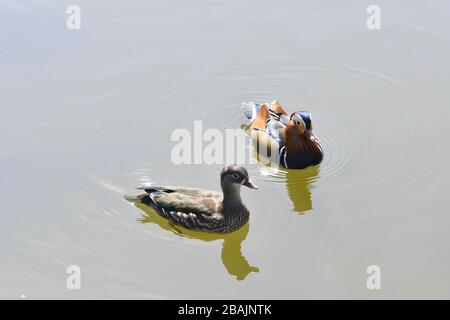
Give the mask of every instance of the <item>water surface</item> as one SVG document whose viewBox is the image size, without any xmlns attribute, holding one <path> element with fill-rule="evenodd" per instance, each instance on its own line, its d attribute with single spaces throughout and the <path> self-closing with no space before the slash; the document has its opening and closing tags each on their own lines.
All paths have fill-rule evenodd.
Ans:
<svg viewBox="0 0 450 320">
<path fill-rule="evenodd" d="M 450 3 L 445 0 L 425 4 L 421 1 L 378 1 L 382 14 L 382 30 L 370 31 L 366 26 L 368 1 L 200 1 L 77 1 L 82 10 L 82 29 L 74 32 L 66 29 L 66 1 L 2 1 L 0 5 L 1 116 L 0 125 L 0 161 L 2 168 L 0 183 L 0 298 L 34 298 L 450 298 L 449 168 L 450 70 Z M 205 128 L 238 129 L 243 123 L 239 108 L 242 101 L 268 101 L 278 98 L 291 111 L 304 108 L 312 112 L 316 132 L 323 144 L 326 157 L 320 166 L 301 171 L 278 170 L 259 164 L 247 166 L 260 191 L 243 190 L 243 198 L 251 211 L 251 222 L 237 233 L 226 236 L 199 235 L 173 229 L 146 210 L 129 205 L 122 197 L 140 183 L 181 184 L 218 189 L 220 165 L 175 165 L 170 161 L 171 133 L 178 128 L 192 129 L 195 120 L 203 121 Z M 82 291 L 70 291 L 65 287 L 68 265 L 80 265 L 82 272 Z M 368 265 L 380 265 L 382 272 L 382 291 L 368 291 L 366 284 Z"/>
</svg>

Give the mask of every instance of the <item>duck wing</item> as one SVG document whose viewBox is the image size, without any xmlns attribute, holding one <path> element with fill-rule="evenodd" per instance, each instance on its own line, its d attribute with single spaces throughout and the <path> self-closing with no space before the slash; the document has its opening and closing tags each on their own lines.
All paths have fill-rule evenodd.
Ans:
<svg viewBox="0 0 450 320">
<path fill-rule="evenodd" d="M 273 152 L 279 152 L 285 145 L 285 130 L 283 127 L 282 129 L 268 130 L 264 130 L 254 129 L 249 132 L 250 134 L 251 140 L 256 149 L 257 153 L 264 155 L 271 156 Z"/>
<path fill-rule="evenodd" d="M 148 193 L 149 205 L 155 209 L 163 217 L 176 224 L 189 229 L 200 230 L 215 230 L 223 225 L 223 216 L 221 210 L 222 198 L 212 197 L 205 197 L 188 195 L 169 189 L 164 188 L 164 190 L 153 190 Z"/>
<path fill-rule="evenodd" d="M 289 121 L 289 117 L 285 110 L 281 106 L 278 101 L 274 101 L 271 105 L 265 104 L 267 106 L 268 106 L 269 116 L 266 120 L 268 126 L 271 125 L 278 127 L 285 127 Z M 247 102 L 242 104 L 241 109 L 248 120 L 249 120 L 253 123 L 259 115 L 262 108 L 264 104 L 261 104 L 253 102 Z"/>
<path fill-rule="evenodd" d="M 204 189 L 184 187 L 175 187 L 169 186 L 171 187 L 145 187 L 137 188 L 144 190 L 148 193 L 150 193 L 156 191 L 161 191 L 167 193 L 171 193 L 180 194 L 188 196 L 206 198 L 214 198 L 218 199 L 223 197 L 223 194 L 218 192 Z"/>
<path fill-rule="evenodd" d="M 166 215 L 170 215 L 174 214 L 179 215 L 190 215 L 188 214 L 210 216 L 218 212 L 222 200 L 222 196 L 214 192 L 200 189 L 186 188 L 178 188 L 156 187 L 154 188 L 146 188 L 144 190 L 149 196 L 156 207 Z"/>
</svg>

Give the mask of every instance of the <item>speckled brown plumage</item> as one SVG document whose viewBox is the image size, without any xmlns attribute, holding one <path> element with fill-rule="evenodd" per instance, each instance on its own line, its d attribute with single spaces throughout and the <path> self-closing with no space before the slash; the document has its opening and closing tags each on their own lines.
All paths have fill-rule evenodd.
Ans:
<svg viewBox="0 0 450 320">
<path fill-rule="evenodd" d="M 207 232 L 220 233 L 229 233 L 237 230 L 248 222 L 249 218 L 249 212 L 245 205 L 242 203 L 240 195 L 240 187 L 243 185 L 255 189 L 257 188 L 249 179 L 247 171 L 244 167 L 233 165 L 223 169 L 221 173 L 221 181 L 222 193 L 213 191 L 195 188 L 173 187 L 148 187 L 140 188 L 146 192 L 136 197 L 127 197 L 127 199 L 134 202 L 138 201 L 151 207 L 157 211 L 160 215 L 175 224 L 188 229 Z"/>
</svg>

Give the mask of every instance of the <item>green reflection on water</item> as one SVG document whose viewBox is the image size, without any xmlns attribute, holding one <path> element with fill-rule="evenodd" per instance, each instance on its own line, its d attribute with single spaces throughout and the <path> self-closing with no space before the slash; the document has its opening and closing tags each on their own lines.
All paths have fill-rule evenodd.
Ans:
<svg viewBox="0 0 450 320">
<path fill-rule="evenodd" d="M 153 223 L 158 225 L 162 228 L 181 236 L 204 241 L 208 241 L 223 240 L 221 259 L 228 273 L 236 277 L 237 280 L 242 281 L 252 272 L 259 272 L 259 268 L 250 265 L 242 253 L 241 248 L 242 243 L 246 238 L 249 231 L 249 222 L 240 229 L 232 233 L 226 234 L 215 234 L 189 230 L 175 225 L 162 217 L 151 208 L 143 204 L 135 203 L 136 207 L 140 208 L 144 213 L 139 221 L 142 223 Z"/>
<path fill-rule="evenodd" d="M 292 210 L 301 214 L 303 214 L 313 209 L 313 204 L 311 191 L 313 184 L 319 176 L 320 172 L 320 166 L 315 166 L 300 170 L 285 170 L 286 186 L 288 195 L 291 200 L 293 206 Z"/>
<path fill-rule="evenodd" d="M 315 183 L 320 176 L 320 165 L 310 167 L 303 169 L 289 169 L 283 168 L 277 164 L 269 161 L 265 158 L 258 154 L 257 153 L 256 158 L 263 165 L 269 168 L 275 168 L 276 172 L 272 177 L 279 181 L 284 181 L 286 185 L 286 189 L 289 197 L 292 203 L 292 208 L 291 210 L 300 214 L 304 214 L 313 209 L 312 192 Z"/>
</svg>

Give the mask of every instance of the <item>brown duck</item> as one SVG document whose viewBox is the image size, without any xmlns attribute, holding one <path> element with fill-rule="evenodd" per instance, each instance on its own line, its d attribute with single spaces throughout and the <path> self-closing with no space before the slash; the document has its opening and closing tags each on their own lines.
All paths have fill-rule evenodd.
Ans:
<svg viewBox="0 0 450 320">
<path fill-rule="evenodd" d="M 195 188 L 177 187 L 139 187 L 146 193 L 136 196 L 125 198 L 129 201 L 142 203 L 152 208 L 160 215 L 176 225 L 192 230 L 216 233 L 229 233 L 237 230 L 247 223 L 249 218 L 249 212 L 245 205 L 242 203 L 240 193 L 241 186 L 245 186 L 257 190 L 257 186 L 250 181 L 248 173 L 244 167 L 236 165 L 232 165 L 224 168 L 220 174 L 221 181 L 222 193 L 218 192 Z"/>
</svg>

